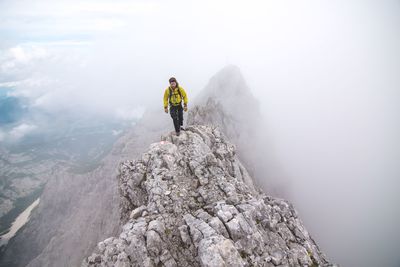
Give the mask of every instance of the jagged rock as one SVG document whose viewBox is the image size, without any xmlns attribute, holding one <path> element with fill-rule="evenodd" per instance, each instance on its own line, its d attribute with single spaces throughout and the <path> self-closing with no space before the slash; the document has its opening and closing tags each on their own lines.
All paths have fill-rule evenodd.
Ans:
<svg viewBox="0 0 400 267">
<path fill-rule="evenodd" d="M 118 177 L 121 200 L 121 219 L 124 224 L 120 236 L 109 238 L 99 243 L 98 250 L 82 262 L 82 266 L 313 266 L 331 266 L 303 225 L 292 205 L 284 200 L 273 198 L 258 191 L 237 157 L 234 145 L 229 143 L 218 129 L 208 126 L 190 126 L 178 137 L 171 134 L 162 137 L 160 142 L 152 144 L 147 152 L 135 161 L 128 160 L 120 164 Z"/>
<path fill-rule="evenodd" d="M 142 215 L 142 214 L 146 209 L 146 207 L 144 206 L 140 206 L 142 207 L 139 207 L 132 211 L 130 215 L 130 219 L 136 219 Z"/>
</svg>

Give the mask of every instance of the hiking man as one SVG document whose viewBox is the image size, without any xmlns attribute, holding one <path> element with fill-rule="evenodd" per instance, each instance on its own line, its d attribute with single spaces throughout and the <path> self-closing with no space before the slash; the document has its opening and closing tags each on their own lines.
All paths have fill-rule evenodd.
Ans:
<svg viewBox="0 0 400 267">
<path fill-rule="evenodd" d="M 164 111 L 168 114 L 168 102 L 170 107 L 170 114 L 173 120 L 175 130 L 178 137 L 180 134 L 180 130 L 184 130 L 183 125 L 182 99 L 184 103 L 183 111 L 187 112 L 187 106 L 188 100 L 187 95 L 184 89 L 180 86 L 175 78 L 171 77 L 169 80 L 170 85 L 165 91 L 163 100 L 164 104 Z"/>
</svg>

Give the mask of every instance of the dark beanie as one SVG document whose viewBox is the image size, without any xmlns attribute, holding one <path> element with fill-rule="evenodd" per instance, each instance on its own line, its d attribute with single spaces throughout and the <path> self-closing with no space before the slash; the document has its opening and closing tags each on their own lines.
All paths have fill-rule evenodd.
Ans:
<svg viewBox="0 0 400 267">
<path fill-rule="evenodd" d="M 177 82 L 176 79 L 177 78 L 172 77 L 169 79 L 169 83 L 173 82 Z"/>
</svg>

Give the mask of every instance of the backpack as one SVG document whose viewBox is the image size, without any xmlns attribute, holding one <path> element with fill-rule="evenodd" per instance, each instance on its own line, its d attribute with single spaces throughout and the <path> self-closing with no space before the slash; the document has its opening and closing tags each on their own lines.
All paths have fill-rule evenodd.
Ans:
<svg viewBox="0 0 400 267">
<path fill-rule="evenodd" d="M 172 89 L 173 88 L 169 87 L 169 104 L 172 105 L 171 101 L 171 97 L 173 93 Z M 178 92 L 180 96 L 181 102 L 183 101 L 182 95 L 180 89 L 178 85 Z"/>
</svg>

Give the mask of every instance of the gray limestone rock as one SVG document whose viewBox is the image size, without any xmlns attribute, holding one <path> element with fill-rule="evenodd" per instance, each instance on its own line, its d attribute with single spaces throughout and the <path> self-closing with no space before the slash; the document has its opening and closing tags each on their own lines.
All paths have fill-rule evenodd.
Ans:
<svg viewBox="0 0 400 267">
<path fill-rule="evenodd" d="M 292 205 L 286 201 L 267 196 L 256 189 L 251 177 L 243 178 L 247 173 L 236 154 L 235 146 L 227 141 L 226 137 L 214 126 L 190 126 L 178 137 L 172 134 L 164 135 L 160 142 L 154 143 L 138 160 L 128 160 L 120 163 L 118 176 L 121 201 L 121 219 L 124 224 L 120 237 L 112 237 L 100 242 L 93 254 L 83 260 L 82 266 L 332 266 L 313 240 L 303 225 Z"/>
</svg>

